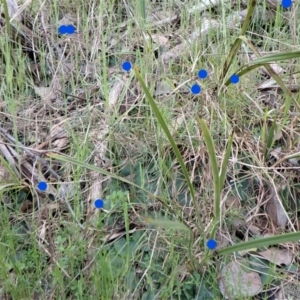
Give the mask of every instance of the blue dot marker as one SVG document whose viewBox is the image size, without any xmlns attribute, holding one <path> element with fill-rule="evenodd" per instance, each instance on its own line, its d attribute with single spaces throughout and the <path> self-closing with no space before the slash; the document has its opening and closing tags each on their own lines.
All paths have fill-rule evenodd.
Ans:
<svg viewBox="0 0 300 300">
<path fill-rule="evenodd" d="M 75 33 L 76 28 L 72 25 L 68 25 L 67 28 L 67 34 L 71 34 Z"/>
<path fill-rule="evenodd" d="M 75 32 L 76 28 L 72 25 L 61 25 L 58 30 L 59 34 L 73 34 Z"/>
<path fill-rule="evenodd" d="M 199 94 L 201 92 L 201 88 L 198 84 L 194 84 L 191 88 L 191 92 L 194 94 Z"/>
<path fill-rule="evenodd" d="M 210 250 L 214 250 L 217 246 L 217 242 L 215 240 L 211 239 L 209 241 L 208 239 L 206 246 L 207 244 L 207 246 Z"/>
<path fill-rule="evenodd" d="M 59 33 L 62 34 L 66 34 L 67 32 L 67 26 L 65 25 L 61 25 L 58 30 Z"/>
<path fill-rule="evenodd" d="M 230 77 L 230 82 L 234 84 L 237 84 L 239 81 L 239 76 L 235 74 Z"/>
<path fill-rule="evenodd" d="M 206 70 L 202 69 L 198 72 L 198 77 L 201 79 L 205 79 L 206 78 L 208 73 L 207 72 Z"/>
<path fill-rule="evenodd" d="M 95 207 L 99 209 L 104 207 L 104 203 L 103 200 L 99 199 L 96 199 L 94 203 Z"/>
<path fill-rule="evenodd" d="M 40 191 L 46 191 L 47 187 L 47 183 L 42 181 L 38 183 L 38 186 L 37 186 Z"/>
<path fill-rule="evenodd" d="M 281 3 L 282 7 L 286 9 L 290 7 L 291 7 L 292 3 L 292 0 L 282 0 Z"/>
<path fill-rule="evenodd" d="M 130 62 L 129 61 L 125 61 L 124 63 L 123 61 L 122 67 L 124 71 L 129 72 L 131 70 L 132 66 Z"/>
</svg>

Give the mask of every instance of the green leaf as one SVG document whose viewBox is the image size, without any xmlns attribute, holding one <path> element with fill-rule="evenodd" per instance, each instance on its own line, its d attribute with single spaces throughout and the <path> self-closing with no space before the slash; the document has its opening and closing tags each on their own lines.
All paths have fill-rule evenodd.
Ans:
<svg viewBox="0 0 300 300">
<path fill-rule="evenodd" d="M 267 261 L 255 256 L 252 255 L 251 254 L 249 259 L 251 264 L 251 268 L 256 271 L 259 275 L 262 281 L 263 285 L 267 285 L 270 284 L 273 279 L 277 277 L 276 274 L 276 267 L 275 269 L 273 265 L 268 262 Z"/>
<path fill-rule="evenodd" d="M 122 253 L 127 252 L 124 250 L 126 250 L 128 246 L 127 242 L 125 238 L 121 238 L 117 240 L 113 243 L 114 248 L 118 254 L 118 255 L 122 255 Z"/>
<path fill-rule="evenodd" d="M 287 233 L 270 237 L 262 238 L 246 242 L 240 243 L 236 245 L 230 246 L 222 249 L 216 252 L 220 255 L 224 255 L 229 254 L 240 251 L 252 249 L 252 248 L 267 247 L 271 245 L 278 245 L 276 244 L 291 242 L 300 240 L 300 230 L 299 232 Z"/>
</svg>

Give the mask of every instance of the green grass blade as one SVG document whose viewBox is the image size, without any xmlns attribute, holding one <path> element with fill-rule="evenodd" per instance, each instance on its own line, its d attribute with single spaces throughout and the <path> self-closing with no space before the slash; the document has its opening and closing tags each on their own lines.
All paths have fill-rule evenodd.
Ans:
<svg viewBox="0 0 300 300">
<path fill-rule="evenodd" d="M 276 130 L 277 126 L 276 125 L 277 118 L 276 116 L 272 123 L 271 127 L 268 131 L 267 138 L 267 146 L 265 159 L 267 162 L 268 157 L 275 142 L 276 134 Z"/>
<path fill-rule="evenodd" d="M 300 56 L 300 51 L 295 51 L 293 52 L 286 52 L 277 54 L 273 54 L 262 57 L 260 57 L 243 66 L 239 69 L 237 70 L 235 74 L 239 75 L 240 77 L 246 74 L 255 69 L 264 66 L 266 68 L 266 64 L 273 63 L 277 61 L 287 60 L 288 59 L 299 58 Z M 260 55 L 255 48 L 256 47 L 251 47 L 251 49 L 257 54 L 255 55 Z M 239 37 L 242 39 L 247 42 L 248 46 L 249 44 L 248 39 L 244 39 L 244 37 Z M 225 85 L 229 85 L 231 80 L 227 80 L 225 84 Z M 267 65 L 268 68 L 270 66 L 268 65 Z"/>
<path fill-rule="evenodd" d="M 219 175 L 218 165 L 217 158 L 213 141 L 209 130 L 205 122 L 201 117 L 199 120 L 200 127 L 202 131 L 204 140 L 207 147 L 213 175 L 214 179 L 215 190 L 218 191 L 219 191 L 220 188 Z"/>
<path fill-rule="evenodd" d="M 291 233 L 287 233 L 270 237 L 262 238 L 245 242 L 239 243 L 239 244 L 224 248 L 216 252 L 220 255 L 224 255 L 229 254 L 240 251 L 249 250 L 255 248 L 263 247 L 267 247 L 271 245 L 278 245 L 276 244 L 291 242 L 300 240 L 300 232 L 295 232 Z"/>
<path fill-rule="evenodd" d="M 267 153 L 267 121 L 268 111 L 266 108 L 264 115 L 262 129 L 261 133 L 262 149 L 264 154 L 264 158 L 266 159 Z"/>
<path fill-rule="evenodd" d="M 224 78 L 225 78 L 234 58 L 237 54 L 239 48 L 242 42 L 242 41 L 239 36 L 234 42 L 227 58 L 224 64 L 222 73 L 220 79 L 223 83 Z M 256 4 L 256 0 L 251 0 L 247 8 L 247 14 L 244 21 L 241 31 L 240 36 L 244 36 L 245 34 L 248 29 Z"/>
<path fill-rule="evenodd" d="M 226 176 L 226 175 L 228 168 L 228 164 L 231 152 L 233 140 L 234 132 L 232 132 L 228 140 L 227 146 L 224 157 L 221 167 L 220 180 L 219 178 L 220 184 L 220 186 L 221 192 L 225 182 Z"/>
<path fill-rule="evenodd" d="M 12 36 L 11 35 L 10 17 L 9 16 L 8 8 L 6 0 L 2 0 L 4 11 L 5 18 L 6 30 L 8 37 Z"/>
<path fill-rule="evenodd" d="M 278 61 L 282 61 L 295 58 L 299 58 L 300 56 L 300 51 L 288 51 L 290 52 L 285 52 L 267 55 L 262 57 L 260 57 L 252 61 L 250 64 L 264 64 L 273 62 Z M 252 47 L 251 47 L 252 49 L 254 48 Z"/>
<path fill-rule="evenodd" d="M 145 0 L 139 0 L 139 4 L 140 12 L 142 19 L 143 26 L 145 26 L 146 20 L 146 5 Z"/>
<path fill-rule="evenodd" d="M 201 128 L 207 149 L 208 150 L 209 158 L 212 170 L 213 177 L 214 183 L 214 223 L 213 227 L 212 236 L 214 236 L 214 232 L 217 224 L 220 218 L 220 212 L 221 190 L 219 172 L 217 158 L 213 141 L 209 130 L 205 122 L 201 117 L 199 120 L 199 124 Z"/>
<path fill-rule="evenodd" d="M 182 157 L 178 148 L 165 122 L 155 102 L 155 101 L 146 85 L 137 69 L 138 68 L 134 68 L 134 71 L 137 78 L 140 83 L 148 101 L 159 123 L 166 135 L 170 143 L 178 161 L 180 165 L 184 176 L 189 188 L 195 208 L 196 213 L 200 221 L 200 218 L 198 206 L 195 200 L 195 193 L 194 188 L 190 180 L 190 178 Z"/>
<path fill-rule="evenodd" d="M 244 65 L 239 69 L 237 70 L 235 74 L 239 75 L 240 77 L 259 67 L 266 66 L 266 64 L 273 63 L 277 61 L 287 60 L 288 59 L 299 58 L 300 56 L 300 51 L 295 51 L 293 52 L 287 52 L 280 54 L 274 54 L 268 55 L 264 57 L 260 57 L 252 61 L 248 64 Z M 231 80 L 227 80 L 225 84 L 225 85 L 229 85 Z M 251 47 L 253 51 L 257 54 L 260 54 L 254 49 L 256 48 Z"/>
<path fill-rule="evenodd" d="M 240 77 L 259 67 L 265 67 L 266 69 L 285 93 L 291 98 L 296 108 L 300 111 L 300 106 L 296 99 L 294 99 L 292 93 L 286 86 L 281 78 L 272 68 L 268 63 L 273 63 L 277 61 L 285 60 L 295 58 L 300 58 L 300 51 L 295 51 L 293 52 L 287 52 L 276 54 L 272 54 L 264 57 L 260 57 L 254 60 L 248 65 L 243 66 L 235 73 Z M 253 51 L 256 55 L 256 56 L 260 56 L 259 52 L 256 49 L 245 37 L 240 37 L 240 39 L 250 46 Z M 225 86 L 231 85 L 230 78 L 225 82 Z M 290 105 L 288 100 L 287 100 L 285 104 Z M 290 107 L 285 107 L 286 111 Z"/>
</svg>

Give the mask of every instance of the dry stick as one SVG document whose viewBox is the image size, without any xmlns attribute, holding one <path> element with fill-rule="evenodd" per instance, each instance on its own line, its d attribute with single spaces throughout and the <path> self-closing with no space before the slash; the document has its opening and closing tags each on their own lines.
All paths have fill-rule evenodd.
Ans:
<svg viewBox="0 0 300 300">
<path fill-rule="evenodd" d="M 52 174 L 58 179 L 62 178 L 56 173 L 56 172 L 52 170 L 46 161 L 40 157 L 33 154 L 21 143 L 20 142 L 15 140 L 10 134 L 8 134 L 6 130 L 0 127 L 0 132 L 8 139 L 12 142 L 16 144 L 20 147 L 24 149 L 24 151 L 32 157 L 38 160 L 46 167 L 47 167 L 48 171 Z M 83 225 L 78 221 L 74 212 L 69 202 L 65 196 L 64 199 L 64 200 L 70 213 L 75 221 L 79 227 L 83 230 L 85 229 Z M 16 152 L 15 155 L 17 155 Z"/>
<path fill-rule="evenodd" d="M 47 171 L 51 173 L 56 179 L 61 179 L 61 176 L 60 176 L 49 166 L 47 161 L 42 158 L 34 154 L 31 152 L 35 150 L 28 150 L 23 144 L 18 141 L 16 141 L 16 139 L 9 134 L 8 134 L 6 130 L 0 127 L 0 133 L 1 131 L 3 135 L 13 143 L 16 144 L 20 147 L 31 157 L 41 162 L 43 166 L 47 168 Z"/>
</svg>

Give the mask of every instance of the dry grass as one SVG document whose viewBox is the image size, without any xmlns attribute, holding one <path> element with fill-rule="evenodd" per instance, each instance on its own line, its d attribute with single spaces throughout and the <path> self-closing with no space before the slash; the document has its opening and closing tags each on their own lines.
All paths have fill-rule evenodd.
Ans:
<svg viewBox="0 0 300 300">
<path fill-rule="evenodd" d="M 218 278 L 222 261 L 209 261 L 205 269 L 193 270 L 187 258 L 189 238 L 182 232 L 174 232 L 168 228 L 154 228 L 146 222 L 146 217 L 184 222 L 193 232 L 196 240 L 192 248 L 195 259 L 201 261 L 213 214 L 214 189 L 208 154 L 197 120 L 199 114 L 206 120 L 214 141 L 218 158 L 222 159 L 230 131 L 235 130 L 233 147 L 222 197 L 222 214 L 224 221 L 218 233 L 219 248 L 254 237 L 299 230 L 299 164 L 297 160 L 299 149 L 299 114 L 292 105 L 285 112 L 286 96 L 263 68 L 257 69 L 243 77 L 238 85 L 229 85 L 223 93 L 224 83 L 220 81 L 224 63 L 233 42 L 239 33 L 239 25 L 245 17 L 246 4 L 233 3 L 215 4 L 204 13 L 191 2 L 171 1 L 147 3 L 145 22 L 139 1 L 85 2 L 64 1 L 57 3 L 39 1 L 19 3 L 19 8 L 10 10 L 11 25 L 8 33 L 4 13 L 0 18 L 1 91 L 0 96 L 0 153 L 1 243 L 1 299 L 111 299 L 215 299 L 220 297 Z M 256 6 L 255 20 L 250 25 L 247 36 L 262 55 L 296 50 L 299 46 L 298 32 L 299 22 L 298 4 L 281 16 L 267 2 Z M 197 218 L 186 183 L 167 139 L 156 120 L 133 73 L 124 73 L 120 64 L 127 59 L 136 65 L 154 97 L 186 164 L 196 191 L 199 214 Z M 275 269 L 263 291 L 273 291 L 287 299 L 286 283 L 298 284 L 299 245 L 291 243 L 282 247 L 289 249 L 295 259 L 288 266 Z M 46 157 L 49 152 L 65 154 L 80 162 L 102 168 L 124 178 L 149 191 L 150 195 L 134 187 L 94 171 Z M 298 62 L 289 60 L 273 67 L 298 101 Z M 250 48 L 244 43 L 231 67 L 232 72 L 256 57 Z M 71 23 L 78 29 L 74 35 L 58 35 L 58 26 Z M 202 85 L 202 93 L 197 97 L 190 93 L 190 86 L 197 81 Z M 196 78 L 198 69 L 207 69 L 210 77 L 202 82 Z M 41 193 L 36 187 L 41 180 L 49 183 L 48 193 Z M 94 209 L 94 201 L 103 197 L 105 206 L 103 211 Z M 275 133 L 272 143 L 267 143 L 273 128 Z"/>
</svg>

